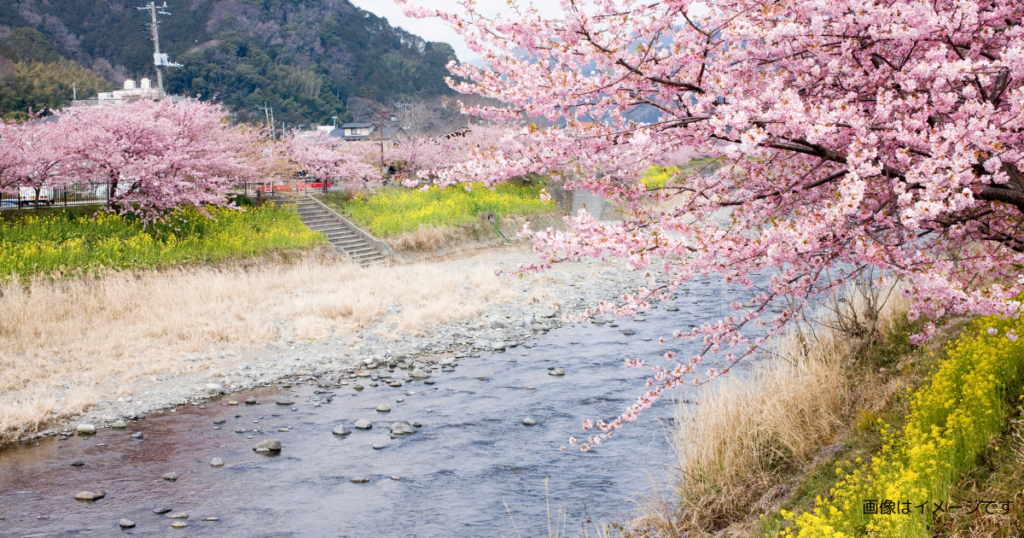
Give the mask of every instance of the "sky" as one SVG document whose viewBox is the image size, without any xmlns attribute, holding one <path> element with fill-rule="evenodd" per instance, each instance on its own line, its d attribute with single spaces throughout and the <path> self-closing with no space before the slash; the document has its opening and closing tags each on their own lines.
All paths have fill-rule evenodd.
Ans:
<svg viewBox="0 0 1024 538">
<path fill-rule="evenodd" d="M 401 9 L 391 0 L 350 0 L 353 5 L 387 19 L 390 25 L 399 27 L 428 41 L 449 43 L 454 49 L 460 61 L 469 62 L 480 57 L 469 50 L 462 39 L 444 23 L 437 19 L 415 19 L 404 16 Z M 433 9 L 439 9 L 451 12 L 460 12 L 462 8 L 458 4 L 458 0 L 410 0 L 417 5 Z M 477 10 L 488 15 L 509 12 L 507 0 L 477 0 Z M 539 12 L 543 15 L 552 17 L 561 13 L 557 1 L 547 0 L 537 4 Z M 523 2 L 524 6 L 530 2 Z"/>
</svg>

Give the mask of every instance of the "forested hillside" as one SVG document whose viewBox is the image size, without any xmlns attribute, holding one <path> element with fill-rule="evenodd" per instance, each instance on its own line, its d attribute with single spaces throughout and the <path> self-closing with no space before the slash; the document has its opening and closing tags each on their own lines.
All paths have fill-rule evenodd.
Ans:
<svg viewBox="0 0 1024 538">
<path fill-rule="evenodd" d="M 164 83 L 169 92 L 215 99 L 229 106 L 242 122 L 264 116 L 256 108 L 266 103 L 274 108 L 275 119 L 293 124 L 330 122 L 331 115 L 349 119 L 345 104 L 351 96 L 382 102 L 432 97 L 448 93 L 445 64 L 455 56 L 448 44 L 427 42 L 341 0 L 167 0 L 169 16 L 161 16 L 161 50 L 184 67 L 167 70 Z M 13 111 L 24 112 L 28 106 L 59 106 L 71 97 L 71 81 L 35 92 L 49 96 L 50 101 L 25 94 L 28 82 L 10 74 L 30 71 L 29 62 L 54 63 L 61 59 L 71 60 L 116 86 L 126 78 L 153 77 L 152 46 L 146 25 L 150 15 L 134 8 L 143 3 L 124 0 L 16 0 L 0 3 L 0 55 L 14 65 L 0 64 L 0 114 L 10 117 Z M 79 97 L 89 97 L 81 91 L 84 75 L 79 83 Z M 92 79 L 89 92 L 99 87 Z"/>
</svg>

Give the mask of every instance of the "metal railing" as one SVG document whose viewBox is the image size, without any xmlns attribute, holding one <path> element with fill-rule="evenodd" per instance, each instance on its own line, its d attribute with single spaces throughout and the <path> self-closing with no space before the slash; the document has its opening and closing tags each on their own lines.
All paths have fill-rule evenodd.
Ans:
<svg viewBox="0 0 1024 538">
<path fill-rule="evenodd" d="M 0 210 L 32 208 L 37 207 L 66 207 L 79 205 L 102 204 L 109 204 L 109 186 L 104 183 L 82 183 L 56 187 L 49 187 L 19 186 L 7 191 L 0 191 Z"/>
<path fill-rule="evenodd" d="M 38 198 L 38 207 L 67 207 L 96 204 L 110 205 L 110 189 L 107 183 L 79 183 L 70 185 L 49 187 L 20 186 L 0 191 L 0 210 L 19 209 L 31 209 L 37 207 L 36 199 Z M 330 182 L 313 181 L 309 182 L 276 182 L 244 183 L 228 189 L 228 194 L 243 194 L 253 199 L 298 196 L 309 194 L 322 194 L 341 189 L 340 185 Z"/>
</svg>

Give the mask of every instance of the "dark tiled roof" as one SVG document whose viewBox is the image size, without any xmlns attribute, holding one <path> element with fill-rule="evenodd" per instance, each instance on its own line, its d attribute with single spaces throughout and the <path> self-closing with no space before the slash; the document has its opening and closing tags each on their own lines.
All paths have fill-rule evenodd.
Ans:
<svg viewBox="0 0 1024 538">
<path fill-rule="evenodd" d="M 366 128 L 372 127 L 375 125 L 372 123 L 346 123 L 339 127 L 343 129 Z"/>
</svg>

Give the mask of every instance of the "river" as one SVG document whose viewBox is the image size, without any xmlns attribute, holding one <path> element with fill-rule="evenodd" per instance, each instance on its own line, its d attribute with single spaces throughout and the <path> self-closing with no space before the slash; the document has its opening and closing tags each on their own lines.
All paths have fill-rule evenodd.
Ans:
<svg viewBox="0 0 1024 538">
<path fill-rule="evenodd" d="M 678 293 L 678 298 L 644 313 L 645 321 L 622 319 L 612 323 L 568 325 L 532 339 L 522 346 L 459 360 L 453 372 L 433 371 L 429 381 L 411 381 L 396 389 L 382 384 L 354 391 L 355 378 L 346 386 L 318 387 L 305 378 L 246 393 L 232 394 L 199 406 L 183 406 L 128 423 L 127 428 L 9 448 L 0 453 L 0 537 L 160 536 L 277 537 L 536 537 L 556 534 L 578 535 L 586 517 L 599 524 L 620 521 L 631 514 L 630 499 L 652 490 L 652 476 L 672 488 L 670 425 L 677 406 L 665 399 L 592 452 L 560 451 L 570 436 L 585 437 L 580 425 L 584 419 L 612 419 L 642 393 L 648 370 L 626 370 L 622 360 L 635 357 L 662 364 L 665 350 L 692 351 L 694 344 L 657 340 L 677 329 L 717 319 L 732 301 L 750 299 L 747 291 L 703 280 Z M 152 511 L 159 506 L 190 514 L 185 529 L 171 529 L 173 520 Z M 419 424 L 414 433 L 390 438 L 388 425 L 400 420 Z M 279 438 L 281 453 L 258 454 L 251 449 L 255 442 Z M 76 492 L 104 490 L 107 496 L 93 503 L 74 500 Z M 372 420 L 372 430 L 354 429 L 358 419 Z M 342 438 L 331 433 L 340 424 L 353 431 Z M 135 528 L 119 530 L 122 517 L 135 522 Z M 552 368 L 564 368 L 565 376 L 551 376 Z M 212 458 L 222 458 L 223 467 L 211 467 Z M 375 410 L 383 402 L 391 407 L 390 413 Z M 171 471 L 178 476 L 174 482 L 161 478 Z M 276 405 L 280 396 L 295 404 Z M 675 397 L 695 398 L 693 390 Z M 528 415 L 538 424 L 523 425 Z M 251 396 L 260 403 L 244 405 Z"/>
</svg>

